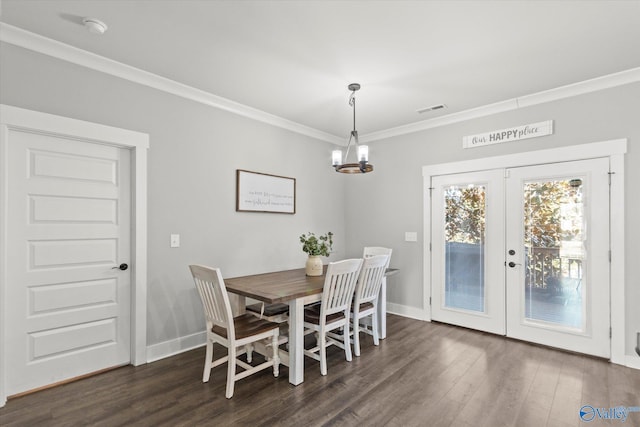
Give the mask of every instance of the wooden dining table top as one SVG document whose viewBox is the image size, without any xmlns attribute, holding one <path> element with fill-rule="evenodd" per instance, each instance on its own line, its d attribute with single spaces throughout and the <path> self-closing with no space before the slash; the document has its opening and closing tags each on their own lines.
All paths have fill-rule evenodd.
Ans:
<svg viewBox="0 0 640 427">
<path fill-rule="evenodd" d="M 276 303 L 287 303 L 291 300 L 308 296 L 322 293 L 325 279 L 325 275 L 319 276 L 306 276 L 304 268 L 296 269 L 251 275 L 224 279 L 225 285 L 228 291 L 237 294 L 271 304 Z M 326 273 L 326 264 L 323 271 Z"/>
<path fill-rule="evenodd" d="M 322 293 L 324 284 L 327 265 L 325 265 L 321 276 L 306 276 L 304 268 L 265 273 L 224 279 L 225 285 L 228 291 L 240 295 L 251 298 L 271 304 L 276 303 L 286 303 L 294 299 Z M 398 269 L 388 268 L 385 273 L 386 277 L 397 273 Z"/>
</svg>

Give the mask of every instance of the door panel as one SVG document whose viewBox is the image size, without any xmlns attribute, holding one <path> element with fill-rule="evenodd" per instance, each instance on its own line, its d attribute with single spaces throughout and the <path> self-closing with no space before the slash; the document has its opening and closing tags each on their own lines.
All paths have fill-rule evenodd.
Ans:
<svg viewBox="0 0 640 427">
<path fill-rule="evenodd" d="M 507 250 L 514 250 L 514 255 L 507 255 L 507 279 L 507 336 L 607 358 L 610 354 L 609 333 L 609 216 L 608 159 L 585 160 L 512 169 L 508 170 L 507 187 Z"/>
<path fill-rule="evenodd" d="M 7 394 L 11 395 L 103 369 L 128 363 L 130 359 L 130 272 L 112 268 L 123 262 L 129 262 L 130 242 L 130 170 L 128 150 L 79 140 L 14 129 L 10 129 L 7 138 L 8 156 L 8 216 L 7 247 L 12 248 L 7 254 L 7 330 Z"/>
<path fill-rule="evenodd" d="M 441 176 L 432 178 L 432 238 L 432 319 L 499 334 L 505 334 L 504 305 L 504 266 L 496 260 L 504 260 L 503 211 L 503 170 Z"/>
</svg>

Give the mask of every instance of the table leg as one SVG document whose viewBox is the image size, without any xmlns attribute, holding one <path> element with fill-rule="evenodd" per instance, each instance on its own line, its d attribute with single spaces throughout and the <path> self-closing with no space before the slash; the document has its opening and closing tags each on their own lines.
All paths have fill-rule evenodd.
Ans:
<svg viewBox="0 0 640 427">
<path fill-rule="evenodd" d="M 387 286 L 386 277 L 383 277 L 382 283 L 380 291 L 378 298 L 377 310 L 379 338 L 382 339 L 386 338 L 386 290 Z"/>
<path fill-rule="evenodd" d="M 232 293 L 228 293 L 229 301 L 231 306 L 233 317 L 240 315 L 245 314 L 246 301 L 246 297 L 236 294 Z"/>
<path fill-rule="evenodd" d="M 304 298 L 300 298 L 289 301 L 289 382 L 294 385 L 298 385 L 304 381 Z"/>
</svg>

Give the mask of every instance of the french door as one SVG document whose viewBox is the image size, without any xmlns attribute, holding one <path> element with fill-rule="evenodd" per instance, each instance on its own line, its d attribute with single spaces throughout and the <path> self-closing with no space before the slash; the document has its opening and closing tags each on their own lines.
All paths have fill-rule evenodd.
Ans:
<svg viewBox="0 0 640 427">
<path fill-rule="evenodd" d="M 609 213 L 608 158 L 596 159 L 440 176 L 432 178 L 432 319 L 551 346 L 609 358 Z"/>
<path fill-rule="evenodd" d="M 432 226 L 432 264 L 432 316 L 435 320 L 504 335 L 506 331 L 505 321 L 504 228 L 504 172 L 500 170 L 486 171 L 433 177 L 432 207 L 434 222 Z"/>
<path fill-rule="evenodd" d="M 609 210 L 608 159 L 597 159 L 519 168 L 507 170 L 506 192 L 509 196 L 506 205 L 506 226 L 507 258 L 506 262 L 507 336 L 608 358 L 610 354 L 609 333 L 610 322 L 609 275 Z"/>
</svg>

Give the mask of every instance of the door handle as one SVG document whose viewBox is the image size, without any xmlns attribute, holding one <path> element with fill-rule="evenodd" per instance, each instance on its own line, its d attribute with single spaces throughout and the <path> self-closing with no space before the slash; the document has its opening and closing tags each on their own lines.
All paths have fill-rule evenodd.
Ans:
<svg viewBox="0 0 640 427">
<path fill-rule="evenodd" d="M 114 269 L 119 269 L 123 271 L 127 270 L 128 269 L 128 265 L 125 263 L 123 263 L 118 266 L 114 267 L 111 268 Z"/>
<path fill-rule="evenodd" d="M 512 268 L 513 268 L 517 265 L 521 265 L 517 263 L 516 263 L 512 261 L 508 263 L 508 266 Z"/>
</svg>

